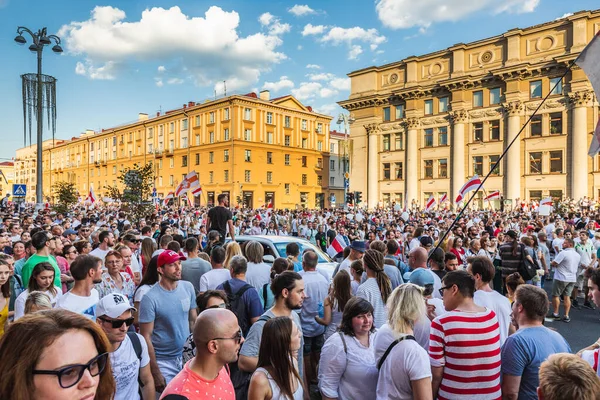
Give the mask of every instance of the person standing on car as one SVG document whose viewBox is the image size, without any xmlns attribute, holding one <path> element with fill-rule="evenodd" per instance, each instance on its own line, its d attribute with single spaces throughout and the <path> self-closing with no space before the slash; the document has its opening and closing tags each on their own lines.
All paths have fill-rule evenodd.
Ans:
<svg viewBox="0 0 600 400">
<path fill-rule="evenodd" d="M 235 237 L 232 212 L 226 207 L 229 207 L 229 198 L 228 194 L 222 193 L 217 198 L 218 206 L 214 207 L 209 210 L 206 225 L 209 232 L 216 229 L 220 234 L 220 243 L 224 245 L 225 238 L 228 230 L 232 240 L 235 241 Z"/>
</svg>

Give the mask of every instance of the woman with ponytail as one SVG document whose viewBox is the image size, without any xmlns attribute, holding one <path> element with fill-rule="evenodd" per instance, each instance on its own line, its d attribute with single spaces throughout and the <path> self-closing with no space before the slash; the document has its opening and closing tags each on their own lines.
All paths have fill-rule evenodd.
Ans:
<svg viewBox="0 0 600 400">
<path fill-rule="evenodd" d="M 386 303 L 391 291 L 391 283 L 389 278 L 384 272 L 384 258 L 383 253 L 370 249 L 364 252 L 363 261 L 367 276 L 367 280 L 359 286 L 356 296 L 363 298 L 370 302 L 374 309 L 373 315 L 374 319 L 374 325 L 377 329 L 386 323 L 387 315 Z"/>
</svg>

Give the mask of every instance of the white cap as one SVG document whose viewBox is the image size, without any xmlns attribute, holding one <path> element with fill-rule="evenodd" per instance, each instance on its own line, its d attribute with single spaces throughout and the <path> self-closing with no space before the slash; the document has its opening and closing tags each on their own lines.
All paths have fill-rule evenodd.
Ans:
<svg viewBox="0 0 600 400">
<path fill-rule="evenodd" d="M 96 317 L 107 316 L 114 319 L 118 318 L 120 315 L 129 310 L 136 311 L 136 309 L 130 305 L 129 301 L 127 297 L 119 293 L 111 293 L 102 298 L 98 303 L 96 309 Z"/>
</svg>

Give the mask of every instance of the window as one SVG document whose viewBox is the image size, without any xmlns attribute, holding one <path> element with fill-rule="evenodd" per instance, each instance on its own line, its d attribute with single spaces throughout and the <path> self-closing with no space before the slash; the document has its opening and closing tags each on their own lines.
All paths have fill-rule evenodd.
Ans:
<svg viewBox="0 0 600 400">
<path fill-rule="evenodd" d="M 302 119 L 301 122 L 301 129 L 305 131 L 308 130 L 308 121 L 304 119 Z"/>
<path fill-rule="evenodd" d="M 424 130 L 424 147 L 432 147 L 433 145 L 433 129 L 429 128 Z"/>
<path fill-rule="evenodd" d="M 441 97 L 443 98 L 439 98 L 439 107 L 438 112 L 440 113 L 447 112 L 448 110 L 448 97 Z"/>
<path fill-rule="evenodd" d="M 448 133 L 448 128 L 446 127 L 441 127 L 439 128 L 438 129 L 438 145 L 440 146 L 444 146 L 448 145 L 448 136 L 447 131 Z"/>
<path fill-rule="evenodd" d="M 383 110 L 383 122 L 390 121 L 390 107 L 384 107 Z"/>
<path fill-rule="evenodd" d="M 163 160 L 161 159 L 159 159 L 159 170 L 163 168 Z"/>
<path fill-rule="evenodd" d="M 266 123 L 269 124 L 273 124 L 273 113 L 271 112 L 267 112 L 266 115 Z"/>
<path fill-rule="evenodd" d="M 290 165 L 290 154 L 285 154 L 284 157 L 284 164 L 288 166 Z"/>
<path fill-rule="evenodd" d="M 182 148 L 187 148 L 188 146 L 188 138 L 186 137 L 182 137 L 181 140 L 182 144 L 181 145 Z"/>
<path fill-rule="evenodd" d="M 402 105 L 396 105 L 395 108 L 395 119 L 400 119 L 404 118 L 404 106 Z"/>
<path fill-rule="evenodd" d="M 542 172 L 542 152 L 533 152 L 529 153 L 530 158 L 529 165 L 530 166 L 529 171 L 530 174 L 541 174 Z"/>
<path fill-rule="evenodd" d="M 224 129 L 223 140 L 228 141 L 230 138 L 230 133 L 228 128 L 226 128 Z"/>
<path fill-rule="evenodd" d="M 188 163 L 188 157 L 187 155 L 183 155 L 182 158 L 182 167 L 187 167 Z"/>
<path fill-rule="evenodd" d="M 170 175 L 169 178 L 169 185 L 172 186 L 174 185 L 174 179 L 173 175 Z"/>
<path fill-rule="evenodd" d="M 474 123 L 473 126 L 473 138 L 474 142 L 482 142 L 483 140 L 483 124 L 484 123 L 480 122 L 478 123 Z"/>
<path fill-rule="evenodd" d="M 195 165 L 199 165 L 200 163 L 200 155 L 201 154 L 197 153 L 195 155 Z"/>
<path fill-rule="evenodd" d="M 384 134 L 386 135 L 382 135 L 383 141 L 383 151 L 389 151 L 390 149 L 390 135 L 388 134 Z"/>
<path fill-rule="evenodd" d="M 323 151 L 323 143 L 322 141 L 318 141 L 317 144 L 317 151 Z"/>
<path fill-rule="evenodd" d="M 148 128 L 148 139 L 153 139 L 153 128 Z"/>
<path fill-rule="evenodd" d="M 215 137 L 214 132 L 210 132 L 209 135 L 209 143 L 214 143 L 215 141 Z"/>
<path fill-rule="evenodd" d="M 249 108 L 245 108 L 244 113 L 244 119 L 249 121 L 252 120 L 252 110 Z"/>
<path fill-rule="evenodd" d="M 531 81 L 530 84 L 530 98 L 541 98 L 542 96 L 542 82 L 541 80 L 537 80 L 535 81 Z"/>
<path fill-rule="evenodd" d="M 483 107 L 483 91 L 479 90 L 480 91 L 474 91 L 473 94 L 473 107 Z"/>
<path fill-rule="evenodd" d="M 244 174 L 245 180 L 245 182 L 250 182 L 251 178 L 251 171 L 249 170 L 245 170 L 245 176 Z"/>
<path fill-rule="evenodd" d="M 291 126 L 291 117 L 289 116 L 285 116 L 284 119 L 284 127 L 286 128 L 290 128 Z"/>
<path fill-rule="evenodd" d="M 558 112 L 559 113 L 551 113 L 550 116 L 550 133 L 551 135 L 558 134 L 562 134 L 563 129 L 562 117 L 562 113 Z"/>
<path fill-rule="evenodd" d="M 302 159 L 302 167 L 307 167 L 307 156 L 302 156 L 301 161 Z"/>
<path fill-rule="evenodd" d="M 229 162 L 229 150 L 225 149 L 223 154 L 224 158 L 224 162 Z"/>
<path fill-rule="evenodd" d="M 285 183 L 284 186 L 286 196 L 287 195 L 291 194 L 290 193 L 290 185 L 289 183 Z"/>
<path fill-rule="evenodd" d="M 210 151 L 212 152 L 209 152 L 209 162 L 211 165 L 214 161 L 214 152 Z"/>
<path fill-rule="evenodd" d="M 440 159 L 438 162 L 438 178 L 447 178 L 448 165 L 447 164 L 447 159 Z"/>
<path fill-rule="evenodd" d="M 267 132 L 267 144 L 273 144 L 273 132 Z"/>
<path fill-rule="evenodd" d="M 224 182 L 229 182 L 229 170 L 224 170 Z"/>
<path fill-rule="evenodd" d="M 424 163 L 424 178 L 433 178 L 433 160 L 425 160 Z"/>
<path fill-rule="evenodd" d="M 490 140 L 492 141 L 496 141 L 500 140 L 500 121 L 498 120 L 491 120 L 493 121 L 489 121 L 490 127 Z"/>
<path fill-rule="evenodd" d="M 473 174 L 476 175 L 482 175 L 483 173 L 483 157 L 481 156 L 474 156 L 473 159 Z"/>
<path fill-rule="evenodd" d="M 289 147 L 290 145 L 290 135 L 285 135 L 284 140 L 284 146 L 285 146 Z"/>
<path fill-rule="evenodd" d="M 94 143 L 92 143 L 94 142 L 90 143 L 90 151 L 94 151 Z"/>
<path fill-rule="evenodd" d="M 542 134 L 542 116 L 540 115 L 534 115 L 531 120 L 530 123 L 530 129 L 531 137 L 541 136 Z"/>
<path fill-rule="evenodd" d="M 307 185 L 307 174 L 302 174 L 302 178 L 301 176 L 302 182 L 301 180 L 302 184 L 303 185 Z"/>
<path fill-rule="evenodd" d="M 175 131 L 174 126 L 175 126 L 174 122 L 171 122 L 169 126 L 169 131 L 170 133 L 174 133 L 174 129 Z"/>
<path fill-rule="evenodd" d="M 213 171 L 209 171 L 209 183 L 213 183 L 214 179 L 214 175 Z"/>
<path fill-rule="evenodd" d="M 188 128 L 188 119 L 183 119 L 181 125 L 181 130 L 187 130 Z"/>
<path fill-rule="evenodd" d="M 563 199 L 563 194 L 562 190 L 550 190 L 549 192 L 549 196 L 556 202 L 557 202 Z"/>
<path fill-rule="evenodd" d="M 252 131 L 250 129 L 246 129 L 244 132 L 244 140 L 247 141 L 251 141 L 252 139 Z"/>
<path fill-rule="evenodd" d="M 170 168 L 174 168 L 174 158 L 170 158 L 169 166 Z"/>
<path fill-rule="evenodd" d="M 229 112 L 229 108 L 225 108 L 223 111 L 224 116 L 224 120 L 226 121 L 230 119 Z"/>
<path fill-rule="evenodd" d="M 429 99 L 431 100 L 425 100 L 424 105 L 424 109 L 425 115 L 429 115 L 433 114 L 433 100 Z"/>
<path fill-rule="evenodd" d="M 500 88 L 494 88 L 490 89 L 490 96 L 489 100 L 490 105 L 495 105 L 500 103 L 500 100 L 501 92 Z"/>
<path fill-rule="evenodd" d="M 117 172 L 117 167 L 115 166 L 113 166 L 113 170 L 112 173 L 114 176 Z"/>
<path fill-rule="evenodd" d="M 550 156 L 550 173 L 562 173 L 563 171 L 563 156 L 562 158 L 563 153 L 561 149 L 556 151 L 551 151 L 549 152 Z"/>
<path fill-rule="evenodd" d="M 490 155 L 489 158 L 489 167 L 491 171 L 490 175 L 492 176 L 496 176 L 500 175 L 500 164 L 495 168 L 493 168 L 500 156 L 498 155 Z"/>
<path fill-rule="evenodd" d="M 395 165 L 395 178 L 396 180 L 400 180 L 403 179 L 403 163 L 401 162 L 396 162 Z"/>
<path fill-rule="evenodd" d="M 113 141 L 112 145 L 115 146 L 116 146 L 117 142 L 117 138 L 115 137 L 111 138 L 113 139 Z"/>
<path fill-rule="evenodd" d="M 195 135 L 195 145 L 198 146 L 200 145 L 200 135 Z"/>
<path fill-rule="evenodd" d="M 323 168 L 323 160 L 322 158 L 318 158 L 317 161 L 317 167 L 321 169 Z"/>
<path fill-rule="evenodd" d="M 542 191 L 540 190 L 533 190 L 529 192 L 529 199 L 532 200 L 536 200 L 538 201 L 542 199 Z"/>
<path fill-rule="evenodd" d="M 383 166 L 383 180 L 390 180 L 391 174 L 390 167 L 390 163 L 384 163 Z"/>
<path fill-rule="evenodd" d="M 267 183 L 272 183 L 272 173 L 271 171 L 267 171 L 266 177 Z"/>
<path fill-rule="evenodd" d="M 210 112 L 209 115 L 209 123 L 211 124 L 215 122 L 215 112 Z"/>
<path fill-rule="evenodd" d="M 244 150 L 244 158 L 245 162 L 251 162 L 251 150 Z"/>
<path fill-rule="evenodd" d="M 159 128 L 159 136 L 163 136 L 164 130 L 164 125 L 160 125 Z"/>
<path fill-rule="evenodd" d="M 272 155 L 273 153 L 271 152 L 267 152 L 267 164 L 271 164 L 273 163 L 272 159 Z"/>
<path fill-rule="evenodd" d="M 556 78 L 551 78 L 550 81 L 550 85 L 551 95 L 563 95 L 562 78 L 558 77 Z"/>
<path fill-rule="evenodd" d="M 399 132 L 395 134 L 395 150 L 402 150 L 403 148 L 403 134 Z"/>
<path fill-rule="evenodd" d="M 335 186 L 335 177 L 330 177 L 330 186 Z"/>
<path fill-rule="evenodd" d="M 330 160 L 330 171 L 335 171 L 335 160 Z"/>
<path fill-rule="evenodd" d="M 200 125 L 200 116 L 198 115 L 196 116 L 195 117 L 195 127 L 199 127 Z"/>
<path fill-rule="evenodd" d="M 323 132 L 323 124 L 321 123 L 317 123 L 317 130 L 316 128 L 317 133 L 322 134 Z"/>
<path fill-rule="evenodd" d="M 307 138 L 303 138 L 302 141 L 302 148 L 305 148 L 305 150 L 308 146 L 308 140 Z"/>
</svg>

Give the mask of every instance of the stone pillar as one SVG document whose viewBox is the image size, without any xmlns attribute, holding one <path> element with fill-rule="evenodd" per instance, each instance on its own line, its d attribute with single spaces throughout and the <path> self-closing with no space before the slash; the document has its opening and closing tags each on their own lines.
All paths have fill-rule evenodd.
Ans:
<svg viewBox="0 0 600 400">
<path fill-rule="evenodd" d="M 570 95 L 570 104 L 572 108 L 572 138 L 570 160 L 571 158 L 571 168 L 570 172 L 571 184 L 571 192 L 570 197 L 576 200 L 588 195 L 588 186 L 587 182 L 588 168 L 588 158 L 587 151 L 588 147 L 587 138 L 587 108 L 593 99 L 593 95 L 591 91 L 579 91 Z M 565 153 L 564 157 L 568 157 Z"/>
<path fill-rule="evenodd" d="M 519 138 L 514 143 L 507 152 L 506 157 L 506 169 L 505 173 L 506 191 L 504 195 L 505 199 L 512 199 L 513 203 L 517 198 L 521 198 L 520 184 L 521 172 L 521 139 Z M 517 135 L 522 127 L 521 121 L 521 117 L 523 110 L 523 104 L 519 101 L 512 101 L 503 105 L 504 110 L 508 116 L 508 125 L 507 134 L 504 146 L 508 146 Z"/>
<path fill-rule="evenodd" d="M 378 205 L 379 197 L 379 188 L 378 181 L 379 171 L 378 148 L 379 132 L 380 132 L 378 124 L 369 124 L 365 126 L 368 138 L 368 148 L 367 153 L 368 157 L 367 172 L 367 204 L 369 209 L 374 208 Z"/>
<path fill-rule="evenodd" d="M 465 125 L 468 121 L 468 113 L 464 110 L 453 110 L 449 114 L 453 124 L 452 129 L 452 139 L 451 143 L 452 149 L 451 180 L 451 185 L 450 192 L 448 196 L 452 205 L 460 189 L 465 182 L 467 175 L 465 171 L 465 149 L 466 145 L 465 138 Z"/>
<path fill-rule="evenodd" d="M 406 138 L 405 163 L 405 198 L 407 206 L 410 207 L 413 200 L 419 202 L 418 183 L 418 179 L 420 172 L 417 159 L 418 159 L 418 148 L 417 144 L 419 120 L 418 118 L 409 118 L 406 120 L 407 132 Z"/>
</svg>

